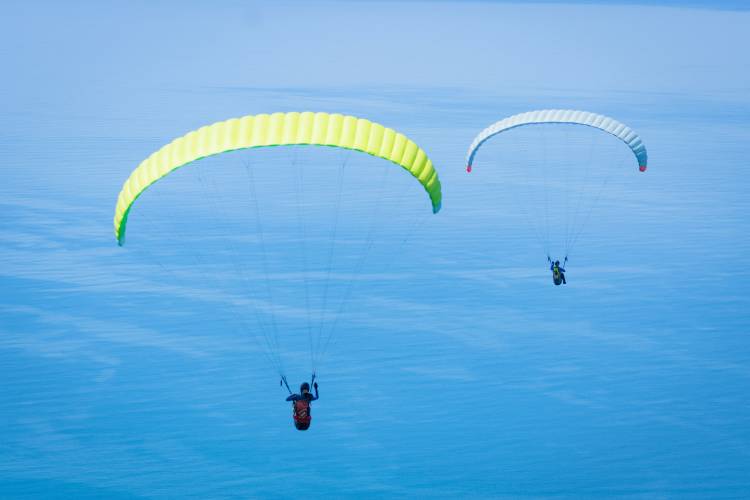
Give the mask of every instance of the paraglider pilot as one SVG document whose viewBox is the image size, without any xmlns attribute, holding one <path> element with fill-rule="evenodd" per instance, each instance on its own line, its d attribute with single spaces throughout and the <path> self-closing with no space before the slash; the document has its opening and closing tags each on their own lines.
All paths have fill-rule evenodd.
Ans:
<svg viewBox="0 0 750 500">
<path fill-rule="evenodd" d="M 564 274 L 565 270 L 564 268 L 560 267 L 560 263 L 558 259 L 552 263 L 550 258 L 550 264 L 551 262 L 550 269 L 553 274 L 553 281 L 555 285 L 566 284 L 566 279 Z"/>
<path fill-rule="evenodd" d="M 305 382 L 300 385 L 300 394 L 290 394 L 285 401 L 291 401 L 293 406 L 293 416 L 295 427 L 301 431 L 307 430 L 310 426 L 311 420 L 311 414 L 310 410 L 311 402 L 319 398 L 317 381 L 312 383 L 315 390 L 315 395 L 313 396 L 310 391 L 310 384 Z"/>
</svg>

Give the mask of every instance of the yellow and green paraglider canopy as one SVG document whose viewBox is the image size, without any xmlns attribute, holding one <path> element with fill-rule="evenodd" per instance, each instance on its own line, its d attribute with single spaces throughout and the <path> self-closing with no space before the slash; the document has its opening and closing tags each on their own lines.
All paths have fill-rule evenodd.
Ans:
<svg viewBox="0 0 750 500">
<path fill-rule="evenodd" d="M 441 187 L 436 170 L 424 151 L 414 142 L 396 131 L 365 119 L 346 115 L 321 112 L 279 112 L 271 114 L 250 115 L 215 123 L 191 132 L 170 142 L 141 162 L 124 184 L 117 201 L 114 219 L 115 236 L 121 246 L 124 242 L 128 214 L 134 202 L 150 185 L 175 170 L 199 159 L 234 150 L 273 146 L 310 145 L 335 147 L 359 151 L 388 160 L 404 168 L 419 181 L 429 196 L 434 214 L 441 208 Z M 371 174 L 363 171 L 361 175 L 366 176 Z"/>
</svg>

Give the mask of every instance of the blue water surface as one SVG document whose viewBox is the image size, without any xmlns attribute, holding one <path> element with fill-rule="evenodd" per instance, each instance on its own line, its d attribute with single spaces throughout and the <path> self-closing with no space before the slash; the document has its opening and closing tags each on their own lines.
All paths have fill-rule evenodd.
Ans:
<svg viewBox="0 0 750 500">
<path fill-rule="evenodd" d="M 5 80 L 0 88 L 0 291 L 0 496 L 7 498 L 260 498 L 425 497 L 466 498 L 529 497 L 746 498 L 750 493 L 750 314 L 747 151 L 750 140 L 750 73 L 745 62 L 750 16 L 738 4 L 598 5 L 420 2 L 224 3 L 72 3 L 31 2 L 4 6 L 0 55 Z M 165 246 L 140 251 L 136 234 L 120 249 L 111 229 L 114 205 L 123 181 L 143 158 L 173 138 L 208 123 L 246 114 L 314 109 L 366 117 L 406 133 L 432 157 L 444 187 L 443 211 L 432 217 L 424 194 L 408 208 L 428 212 L 403 246 L 382 226 L 383 242 L 368 264 L 319 372 L 321 399 L 313 405 L 313 426 L 306 434 L 295 431 L 275 370 L 229 309 L 232 277 L 206 281 L 188 258 L 197 246 L 210 258 L 217 226 L 201 216 L 200 204 L 171 204 L 161 219 L 157 197 L 143 197 L 143 214 L 157 225 L 152 232 L 134 209 L 132 230 L 142 227 L 146 244 L 164 227 Z M 569 264 L 567 287 L 553 287 L 542 247 L 489 167 L 467 176 L 463 157 L 475 133 L 512 113 L 550 107 L 585 109 L 613 116 L 636 129 L 648 145 L 650 168 L 644 175 L 633 168 L 602 202 Z M 285 336 L 281 346 L 293 385 L 309 375 L 304 340 Z M 199 191 L 201 180 L 185 172 L 161 192 L 179 201 L 178 181 Z M 268 229 L 275 259 L 291 259 L 278 235 Z M 222 210 L 244 213 L 249 200 L 228 196 Z M 333 185 L 320 181 L 321 199 L 336 193 Z M 353 258 L 342 240 L 341 261 Z"/>
</svg>

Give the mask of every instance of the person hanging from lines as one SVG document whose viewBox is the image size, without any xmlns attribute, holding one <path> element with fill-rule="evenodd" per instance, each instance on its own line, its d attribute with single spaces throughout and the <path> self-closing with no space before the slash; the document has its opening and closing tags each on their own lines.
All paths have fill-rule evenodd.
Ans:
<svg viewBox="0 0 750 500">
<path fill-rule="evenodd" d="M 286 386 L 290 393 L 286 400 L 292 402 L 293 412 L 293 418 L 296 429 L 302 431 L 306 430 L 310 427 L 311 419 L 311 402 L 319 399 L 318 384 L 314 381 L 315 377 L 314 374 L 312 380 L 315 391 L 314 397 L 310 391 L 310 384 L 307 382 L 302 383 L 300 387 L 300 394 L 291 393 L 285 377 L 282 377 L 282 383 Z"/>
<path fill-rule="evenodd" d="M 566 279 L 564 274 L 565 270 L 560 264 L 559 260 L 552 262 L 550 257 L 548 255 L 548 260 L 550 263 L 550 269 L 553 275 L 553 281 L 555 285 L 566 284 Z M 567 261 L 567 256 L 564 260 Z"/>
<path fill-rule="evenodd" d="M 370 250 L 381 239 L 381 247 L 401 236 L 396 232 L 392 238 L 381 238 L 376 228 L 387 225 L 388 211 L 381 215 L 380 208 L 391 207 L 404 229 L 421 221 L 405 215 L 413 210 L 411 196 L 400 196 L 388 182 L 389 172 L 405 170 L 423 187 L 433 214 L 441 211 L 442 190 L 438 174 L 426 152 L 405 135 L 367 119 L 335 113 L 305 111 L 250 115 L 209 124 L 179 137 L 142 160 L 125 181 L 116 202 L 113 222 L 117 244 L 124 245 L 128 218 L 134 215 L 134 203 L 154 182 L 166 182 L 178 168 L 195 169 L 205 196 L 214 210 L 211 232 L 204 235 L 203 254 L 193 253 L 200 275 L 217 278 L 211 289 L 237 295 L 232 304 L 238 330 L 251 334 L 268 361 L 284 379 L 283 359 L 289 347 L 299 357 L 300 344 L 297 334 L 306 316 L 311 374 L 326 355 L 326 350 L 362 276 Z M 238 173 L 223 189 L 217 189 L 213 182 L 223 180 L 222 173 L 205 183 L 197 163 L 227 161 L 222 154 L 247 149 L 245 167 L 247 188 Z M 306 431 L 310 425 L 310 403 L 319 398 L 315 378 L 286 400 L 293 403 L 295 428 Z M 370 159 L 347 168 L 349 152 L 379 160 L 370 167 Z M 338 189 L 308 189 L 313 178 Z M 177 212 L 196 198 L 188 187 Z M 277 234 L 285 246 L 300 252 L 275 252 Z M 232 273 L 214 272 L 214 264 L 221 265 L 226 259 Z M 226 258 L 215 255 L 213 243 L 231 251 Z M 301 276 L 301 280 L 276 279 L 279 274 Z M 264 237 L 264 227 L 274 227 L 272 240 Z M 278 152 L 262 154 L 255 148 L 278 148 Z M 165 234 L 154 240 L 169 242 L 174 235 Z M 276 210 L 278 200 L 290 202 L 281 210 Z M 245 201 L 253 213 L 246 219 L 238 214 L 248 212 Z M 296 212 L 297 227 L 290 223 L 291 213 Z M 249 315 L 255 315 L 256 328 L 249 324 Z M 296 318 L 287 316 L 287 311 L 300 311 Z M 175 255 L 175 268 L 185 258 Z M 235 238 L 247 236 L 247 246 Z M 254 177 L 268 171 L 269 177 Z M 338 181 L 330 177 L 336 169 Z M 327 156 L 322 150 L 334 147 Z M 398 198 L 398 206 L 388 202 Z M 290 319 L 295 328 L 287 327 Z"/>
<path fill-rule="evenodd" d="M 613 118 L 583 110 L 561 109 L 542 109 L 525 112 L 502 118 L 479 132 L 472 141 L 466 155 L 466 171 L 471 172 L 479 166 L 477 161 L 485 144 L 496 144 L 495 149 L 487 152 L 487 167 L 496 166 L 497 177 L 483 177 L 481 182 L 501 187 L 493 196 L 513 195 L 520 214 L 528 219 L 525 225 L 536 235 L 540 247 L 547 253 L 555 285 L 566 284 L 565 270 L 548 256 L 550 251 L 568 256 L 586 227 L 603 193 L 612 193 L 605 189 L 611 177 L 616 184 L 623 174 L 626 155 L 616 152 L 617 142 L 625 144 L 635 158 L 638 171 L 645 172 L 648 167 L 648 154 L 643 140 L 633 129 Z M 579 168 L 583 158 L 588 158 L 585 168 Z M 609 135 L 618 140 L 614 142 L 603 136 Z"/>
</svg>

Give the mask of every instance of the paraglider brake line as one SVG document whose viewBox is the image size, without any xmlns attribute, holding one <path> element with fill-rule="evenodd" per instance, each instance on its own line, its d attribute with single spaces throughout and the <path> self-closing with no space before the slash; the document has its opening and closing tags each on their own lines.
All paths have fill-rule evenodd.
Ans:
<svg viewBox="0 0 750 500">
<path fill-rule="evenodd" d="M 290 395 L 293 394 L 290 388 L 286 379 L 286 376 L 282 374 L 281 377 L 280 385 L 282 385 L 286 387 L 289 392 Z"/>
<path fill-rule="evenodd" d="M 281 374 L 280 385 L 281 386 L 286 387 L 290 395 L 293 394 L 289 386 L 285 375 Z M 315 382 L 316 379 L 316 375 L 313 371 L 310 384 L 312 386 Z"/>
</svg>

